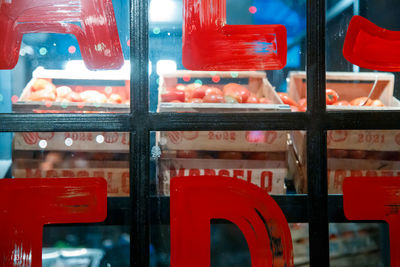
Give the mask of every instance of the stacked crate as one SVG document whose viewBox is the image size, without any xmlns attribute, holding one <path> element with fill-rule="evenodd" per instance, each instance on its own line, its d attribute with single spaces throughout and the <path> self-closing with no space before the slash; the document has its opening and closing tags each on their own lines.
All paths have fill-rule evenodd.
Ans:
<svg viewBox="0 0 400 267">
<path fill-rule="evenodd" d="M 129 196 L 129 133 L 111 132 L 23 132 L 13 134 L 13 165 L 12 172 L 14 178 L 91 177 L 104 177 L 108 183 L 108 196 Z M 129 77 L 120 72 L 80 72 L 74 71 L 37 69 L 33 74 L 33 78 L 24 89 L 17 102 L 13 103 L 13 112 L 57 113 L 80 113 L 129 112 Z M 93 90 L 105 95 L 117 94 L 121 96 L 121 103 L 101 103 L 30 101 L 29 97 L 32 93 L 32 86 L 38 78 L 53 83 L 56 87 L 67 86 L 77 93 L 87 90 Z"/>
<path fill-rule="evenodd" d="M 163 195 L 169 195 L 170 179 L 177 176 L 208 175 L 219 175 L 242 179 L 257 185 L 272 194 L 284 194 L 286 190 L 284 181 L 287 175 L 287 145 L 288 133 L 284 131 L 214 131 L 175 131 L 158 133 L 157 141 L 162 153 L 159 162 L 159 193 Z M 239 83 L 258 97 L 266 97 L 271 100 L 273 104 L 212 103 L 162 103 L 160 98 L 158 112 L 192 112 L 207 113 L 230 112 L 240 114 L 247 112 L 262 112 L 285 111 L 290 112 L 289 106 L 283 105 L 273 88 L 269 83 L 264 72 L 237 72 L 233 74 L 229 72 L 204 72 L 179 71 L 167 74 L 160 77 L 159 95 L 161 95 L 167 88 L 174 88 L 178 84 L 188 84 L 196 80 L 204 85 L 215 87 L 222 89 L 226 83 Z"/>
<path fill-rule="evenodd" d="M 342 185 L 344 177 L 355 176 L 398 176 L 400 172 L 400 130 L 390 130 L 386 131 L 374 130 L 332 130 L 327 133 L 328 167 L 327 177 L 328 181 L 328 190 L 330 194 L 342 193 Z M 375 82 L 377 82 L 370 99 L 378 99 L 386 106 L 382 107 L 360 106 L 327 106 L 327 111 L 350 110 L 400 110 L 400 102 L 393 96 L 394 80 L 394 75 L 389 73 L 345 73 L 327 72 L 327 87 L 336 91 L 340 96 L 339 100 L 349 101 L 358 97 L 368 97 Z M 296 189 L 300 193 L 307 193 L 306 158 L 306 140 L 304 131 L 290 132 L 294 150 L 289 153 L 291 161 L 297 163 L 296 169 L 291 172 L 294 177 Z M 291 72 L 289 76 L 290 83 L 289 96 L 295 100 L 306 97 L 306 74 L 302 72 Z"/>
</svg>

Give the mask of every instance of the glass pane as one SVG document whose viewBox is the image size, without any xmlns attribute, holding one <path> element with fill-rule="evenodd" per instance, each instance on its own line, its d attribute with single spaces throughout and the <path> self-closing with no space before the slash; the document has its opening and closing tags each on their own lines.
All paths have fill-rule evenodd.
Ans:
<svg viewBox="0 0 400 267">
<path fill-rule="evenodd" d="M 400 144 L 399 146 L 400 131 L 396 130 L 342 130 L 338 131 L 328 131 L 328 190 L 330 194 L 342 193 L 342 184 L 345 177 L 354 176 L 370 177 L 371 176 L 399 176 L 400 167 L 399 163 L 400 157 Z"/>
<path fill-rule="evenodd" d="M 151 257 L 151 262 L 156 266 L 170 266 L 170 228 L 168 223 L 170 215 L 165 205 L 170 204 L 170 181 L 177 176 L 192 176 L 219 175 L 247 181 L 260 187 L 271 195 L 283 195 L 295 193 L 294 184 L 294 176 L 300 176 L 301 167 L 292 147 L 289 133 L 285 131 L 172 131 L 168 132 L 151 132 L 151 163 L 150 174 L 153 196 L 161 206 L 152 214 L 151 243 L 154 253 Z M 247 242 L 243 234 L 237 226 L 231 222 L 223 219 L 211 220 L 211 266 L 250 266 L 250 256 Z M 300 264 L 309 262 L 308 249 L 308 229 L 307 224 L 289 224 L 293 241 L 294 263 Z M 204 194 L 205 200 L 211 197 Z"/>
<path fill-rule="evenodd" d="M 63 266 L 101 267 L 114 266 L 130 266 L 130 226 L 126 225 L 120 226 L 60 226 L 48 225 L 44 227 L 43 238 L 43 242 L 42 263 L 44 267 Z M 129 220 L 126 220 L 125 224 L 129 224 Z"/>
<path fill-rule="evenodd" d="M 330 235 L 330 263 L 332 266 L 357 267 L 389 266 L 387 260 L 390 259 L 388 248 L 389 243 L 387 232 L 387 225 L 375 223 L 332 223 L 329 225 Z"/>
<path fill-rule="evenodd" d="M 16 3 L 12 2 L 1 5 L 0 10 L 7 19 L 17 17 L 14 23 L 20 25 L 11 29 L 11 33 L 1 32 L 9 37 L 0 47 L 1 54 L 6 56 L 0 56 L 0 113 L 20 112 L 27 113 L 102 113 L 107 112 L 118 113 L 129 112 L 130 76 L 129 51 L 129 3 L 118 1 L 107 1 L 105 5 L 91 6 L 95 1 L 85 4 L 79 0 L 75 5 L 65 0 L 65 5 L 61 4 L 55 6 L 51 3 L 47 6 L 44 1 L 41 6 L 33 2 L 23 8 L 18 6 L 21 2 Z M 23 33 L 22 40 L 18 40 L 19 32 Z"/>
<path fill-rule="evenodd" d="M 21 132 L 19 133 L 0 133 L 0 179 L 43 178 L 56 178 L 103 177 L 107 182 L 108 204 L 108 212 L 106 221 L 104 225 L 84 225 L 81 221 L 80 226 L 59 222 L 63 225 L 46 225 L 43 230 L 43 266 L 110 266 L 129 266 L 130 238 L 129 198 L 129 133 L 121 132 Z M 37 212 L 41 211 L 38 206 Z"/>
<path fill-rule="evenodd" d="M 392 29 L 397 26 L 396 17 L 391 12 L 391 3 L 386 1 L 382 3 L 355 1 L 344 4 L 339 1 L 328 1 L 326 35 L 327 90 L 332 88 L 334 92 L 328 91 L 327 100 L 328 110 L 376 110 L 399 109 L 399 103 L 397 99 L 399 93 L 396 87 L 394 69 L 390 67 L 396 65 L 391 48 L 391 41 L 385 37 L 384 31 L 371 33 L 372 24 L 368 24 L 368 20 L 388 29 Z M 370 50 L 376 48 L 376 51 Z"/>
<path fill-rule="evenodd" d="M 289 88 L 286 78 L 289 71 L 305 69 L 306 6 L 304 1 L 264 1 L 260 0 L 226 1 L 226 23 L 235 27 L 246 27 L 243 25 L 282 25 L 286 26 L 287 50 L 287 62 L 281 67 L 246 65 L 246 61 L 254 55 L 235 61 L 236 65 L 244 65 L 240 71 L 214 71 L 224 69 L 233 69 L 228 67 L 215 67 L 230 63 L 226 59 L 215 62 L 207 67 L 191 68 L 185 68 L 183 61 L 188 65 L 201 63 L 202 57 L 193 60 L 183 55 L 184 43 L 189 41 L 185 40 L 183 11 L 184 7 L 182 1 L 170 0 L 150 0 L 149 20 L 150 28 L 149 36 L 151 69 L 150 82 L 150 111 L 155 112 L 178 112 L 182 111 L 201 112 L 227 112 L 290 111 L 288 104 L 295 110 L 297 105 L 289 101 L 287 95 L 278 93 L 287 93 Z M 217 58 L 231 50 L 234 45 L 227 45 L 220 48 L 210 49 L 215 39 L 206 40 L 206 34 L 199 45 L 186 45 L 187 49 L 194 50 L 186 53 L 194 58 L 198 50 L 208 51 L 203 58 Z M 278 48 L 284 42 L 277 37 L 280 33 L 276 33 L 270 41 L 259 41 L 254 48 L 259 58 L 269 51 L 274 51 L 275 55 L 281 54 Z M 186 25 L 194 25 L 193 20 L 187 20 Z M 244 32 L 251 32 L 246 28 L 242 28 Z M 188 69 L 194 69 L 203 71 L 192 71 Z M 214 54 L 213 50 L 221 52 Z M 230 53 L 231 58 L 236 53 Z M 186 16 L 191 12 L 187 11 Z M 260 71 L 251 71 L 255 69 Z"/>
<path fill-rule="evenodd" d="M 33 178 L 82 177 L 102 177 L 106 179 L 108 183 L 108 196 L 129 196 L 129 133 L 113 132 L 24 132 L 13 134 L 12 157 L 12 178 Z M 11 141 L 11 135 L 4 134 L 4 137 Z M 11 142 L 4 145 L 11 150 Z"/>
<path fill-rule="evenodd" d="M 152 168 L 153 178 L 157 173 L 157 178 L 153 180 L 157 189 L 156 194 L 169 196 L 170 179 L 176 176 L 211 175 L 219 175 L 236 178 L 248 181 L 261 187 L 271 194 L 284 194 L 293 192 L 293 178 L 301 171 L 301 167 L 291 145 L 287 145 L 290 139 L 287 131 L 176 131 L 172 132 L 158 132 L 152 134 L 153 145 L 151 150 L 152 158 Z"/>
</svg>

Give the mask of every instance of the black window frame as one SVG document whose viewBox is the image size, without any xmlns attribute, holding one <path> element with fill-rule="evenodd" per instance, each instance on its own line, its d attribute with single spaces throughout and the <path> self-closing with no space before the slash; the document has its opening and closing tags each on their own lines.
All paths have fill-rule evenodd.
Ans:
<svg viewBox="0 0 400 267">
<path fill-rule="evenodd" d="M 131 194 L 129 198 L 108 198 L 108 218 L 102 225 L 116 225 L 128 222 L 131 226 L 131 266 L 142 267 L 149 266 L 150 258 L 150 224 L 155 223 L 169 223 L 169 197 L 155 197 L 150 195 L 150 131 L 208 130 L 307 130 L 307 159 L 308 195 L 295 195 L 273 196 L 290 222 L 309 222 L 310 266 L 329 266 L 329 222 L 348 222 L 343 213 L 343 200 L 341 195 L 328 195 L 327 184 L 327 142 L 326 135 L 328 130 L 353 129 L 400 129 L 400 111 L 326 111 L 325 96 L 325 33 L 326 5 L 325 0 L 307 0 L 307 30 L 306 49 L 307 93 L 308 111 L 303 113 L 282 113 L 228 114 L 153 113 L 149 111 L 149 86 L 148 73 L 149 41 L 148 0 L 130 0 L 130 36 L 132 45 L 130 49 L 131 75 L 131 110 L 129 114 L 0 114 L 0 132 L 47 131 L 63 132 L 71 131 L 130 132 L 130 184 Z M 161 217 L 161 222 L 153 220 Z"/>
</svg>

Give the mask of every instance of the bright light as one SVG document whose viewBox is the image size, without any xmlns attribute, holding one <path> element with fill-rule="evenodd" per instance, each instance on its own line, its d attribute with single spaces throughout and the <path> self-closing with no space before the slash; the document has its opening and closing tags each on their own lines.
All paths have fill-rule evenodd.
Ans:
<svg viewBox="0 0 400 267">
<path fill-rule="evenodd" d="M 73 142 L 74 141 L 70 138 L 66 138 L 68 139 L 65 139 L 65 145 L 68 146 L 72 146 Z"/>
<path fill-rule="evenodd" d="M 38 144 L 40 148 L 45 149 L 47 146 L 47 141 L 45 140 L 40 140 Z"/>
<path fill-rule="evenodd" d="M 150 20 L 159 22 L 174 21 L 176 20 L 177 12 L 176 13 L 177 9 L 176 3 L 172 0 L 152 0 L 150 4 Z"/>
<path fill-rule="evenodd" d="M 167 73 L 173 72 L 177 70 L 177 65 L 175 61 L 171 60 L 159 60 L 157 63 L 156 70 L 157 68 L 157 74 L 160 75 Z"/>
<path fill-rule="evenodd" d="M 96 142 L 100 144 L 104 142 L 104 136 L 103 135 L 99 135 L 97 136 L 96 137 Z"/>
<path fill-rule="evenodd" d="M 87 249 L 83 248 L 84 249 L 74 250 L 63 250 L 61 251 L 61 255 L 65 257 L 75 257 L 82 256 L 86 254 L 87 254 Z"/>
</svg>

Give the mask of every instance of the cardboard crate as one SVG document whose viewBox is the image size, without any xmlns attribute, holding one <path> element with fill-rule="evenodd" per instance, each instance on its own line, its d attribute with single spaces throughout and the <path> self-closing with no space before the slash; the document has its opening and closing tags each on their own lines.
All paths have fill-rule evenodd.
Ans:
<svg viewBox="0 0 400 267">
<path fill-rule="evenodd" d="M 13 162 L 12 174 L 14 178 L 58 178 L 99 177 L 105 178 L 107 182 L 107 187 L 108 197 L 118 197 L 129 196 L 129 162 L 113 161 L 87 161 L 85 167 L 78 167 L 76 162 L 71 160 L 69 161 L 64 160 L 61 164 L 57 165 L 50 169 L 44 169 L 39 166 L 43 161 L 35 159 L 14 159 Z"/>
<path fill-rule="evenodd" d="M 116 71 L 90 71 L 86 69 L 50 70 L 39 67 L 32 74 L 33 77 L 23 90 L 17 101 L 12 104 L 13 112 L 24 113 L 93 113 L 127 113 L 131 110 L 128 102 L 130 98 L 130 89 L 129 72 L 128 68 Z M 118 93 L 122 98 L 124 104 L 98 103 L 57 102 L 31 101 L 28 99 L 31 93 L 31 87 L 37 79 L 44 79 L 51 82 L 57 87 L 64 86 L 68 86 L 75 92 L 79 93 L 88 90 L 95 90 L 101 93 L 108 95 L 112 93 Z"/>
<path fill-rule="evenodd" d="M 159 194 L 169 196 L 170 190 L 170 180 L 174 177 L 180 176 L 207 175 L 220 175 L 244 180 L 252 183 L 264 189 L 271 194 L 286 194 L 285 181 L 287 173 L 287 166 L 286 161 L 269 161 L 247 160 L 204 159 L 192 159 L 170 158 L 161 158 L 159 161 L 158 176 Z"/>
<path fill-rule="evenodd" d="M 363 159 L 348 159 L 328 158 L 328 170 L 327 174 L 328 184 L 328 194 L 342 194 L 342 189 L 343 181 L 346 177 L 355 176 L 363 177 L 380 176 L 400 176 L 400 161 L 371 160 Z M 296 190 L 297 193 L 308 193 L 307 184 L 307 166 L 299 163 L 293 177 Z"/>
<path fill-rule="evenodd" d="M 13 143 L 13 150 L 19 150 L 40 151 L 44 150 L 49 151 L 99 151 L 122 152 L 129 153 L 129 133 L 123 132 L 19 132 L 14 134 Z"/>
<path fill-rule="evenodd" d="M 290 112 L 289 106 L 282 103 L 274 88 L 269 82 L 265 72 L 248 71 L 232 72 L 216 72 L 194 71 L 181 70 L 161 75 L 158 90 L 159 93 L 158 112 L 200 112 L 205 113 L 228 112 L 255 112 L 278 111 L 285 111 Z M 194 83 L 196 79 L 203 79 L 204 81 L 203 85 L 214 87 L 221 89 L 228 83 L 234 82 L 246 87 L 249 91 L 253 93 L 258 97 L 265 97 L 271 100 L 273 104 L 247 104 L 237 103 L 233 104 L 225 103 L 181 103 L 161 102 L 161 94 L 165 92 L 167 88 L 175 88 L 177 84 L 187 84 Z M 216 83 L 212 81 L 212 77 L 216 76 L 219 76 L 220 81 Z M 182 79 L 185 77 L 189 77 L 190 81 L 186 82 Z"/>
<path fill-rule="evenodd" d="M 326 76 L 327 82 L 326 87 L 337 91 L 340 97 L 339 100 L 345 100 L 350 101 L 357 97 L 368 96 L 377 78 L 377 84 L 371 98 L 381 100 L 385 105 L 385 107 L 350 106 L 338 106 L 328 105 L 326 109 L 331 111 L 344 110 L 400 110 L 400 101 L 393 97 L 394 83 L 394 75 L 390 73 L 367 73 L 327 72 Z M 344 130 L 339 131 L 329 131 L 327 141 L 328 145 L 327 149 L 369 150 L 386 151 L 400 151 L 400 130 L 381 131 L 375 130 L 354 130 L 350 131 Z M 289 72 L 289 96 L 296 101 L 302 98 L 306 97 L 306 76 L 305 72 Z M 306 148 L 305 131 L 295 131 L 290 133 L 295 150 L 301 163 L 305 165 L 305 154 Z"/>
<path fill-rule="evenodd" d="M 177 72 L 161 75 L 160 79 L 159 96 L 168 88 L 174 87 L 180 82 L 183 77 L 190 77 L 190 83 L 192 83 L 197 79 L 205 79 L 204 85 L 208 85 L 222 89 L 224 85 L 230 82 L 237 82 L 244 86 L 258 97 L 267 97 L 275 104 L 242 104 L 212 103 L 159 103 L 158 112 L 197 112 L 206 113 L 235 112 L 239 113 L 246 112 L 260 112 L 281 111 L 290 112 L 289 106 L 283 104 L 273 88 L 266 78 L 265 72 L 235 72 L 234 79 L 231 72 L 211 72 L 189 71 L 177 71 Z M 283 131 L 279 132 L 275 131 L 266 132 L 252 131 L 198 131 L 194 132 L 182 131 L 177 131 L 173 132 L 160 132 L 158 135 L 158 141 L 163 150 L 206 150 L 229 151 L 287 151 L 287 132 Z M 212 82 L 211 77 L 218 76 L 221 80 L 217 83 Z"/>
</svg>

